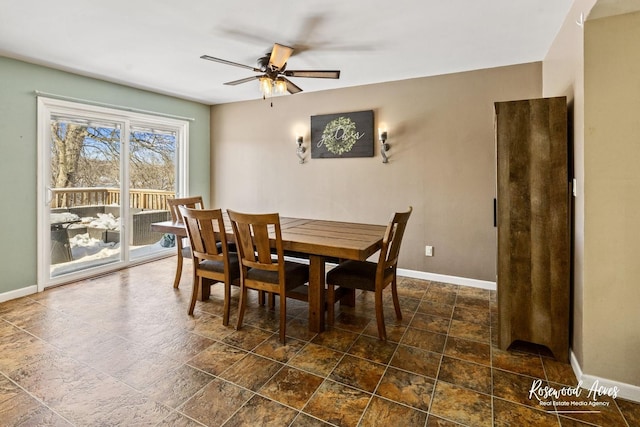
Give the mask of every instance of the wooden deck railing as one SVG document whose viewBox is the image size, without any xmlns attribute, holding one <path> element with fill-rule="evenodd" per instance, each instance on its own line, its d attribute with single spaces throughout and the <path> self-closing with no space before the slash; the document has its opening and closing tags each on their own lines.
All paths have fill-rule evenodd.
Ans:
<svg viewBox="0 0 640 427">
<path fill-rule="evenodd" d="M 50 190 L 52 194 L 51 204 L 51 208 L 60 208 L 80 206 L 99 205 L 120 205 L 121 199 L 120 191 L 118 188 L 98 187 L 87 187 L 83 188 L 55 188 Z M 132 208 L 163 210 L 168 210 L 167 199 L 174 197 L 175 193 L 161 190 L 143 189 L 131 189 L 129 192 L 129 203 Z"/>
</svg>

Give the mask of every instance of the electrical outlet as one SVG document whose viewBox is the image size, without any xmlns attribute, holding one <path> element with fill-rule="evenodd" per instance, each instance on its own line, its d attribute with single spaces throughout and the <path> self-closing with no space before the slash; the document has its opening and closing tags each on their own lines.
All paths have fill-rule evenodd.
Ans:
<svg viewBox="0 0 640 427">
<path fill-rule="evenodd" d="M 429 257 L 433 256 L 433 246 L 427 246 L 429 245 L 425 246 L 425 256 L 429 256 Z"/>
</svg>

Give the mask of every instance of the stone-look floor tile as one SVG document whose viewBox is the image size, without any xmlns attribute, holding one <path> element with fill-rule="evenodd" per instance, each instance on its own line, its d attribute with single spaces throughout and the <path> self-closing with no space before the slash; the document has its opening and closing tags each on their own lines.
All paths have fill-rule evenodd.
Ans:
<svg viewBox="0 0 640 427">
<path fill-rule="evenodd" d="M 492 380 L 491 369 L 486 366 L 444 356 L 441 364 L 440 371 L 438 375 L 438 379 L 453 384 L 471 389 L 482 393 L 491 394 L 492 390 Z"/>
<path fill-rule="evenodd" d="M 408 326 L 417 329 L 425 330 L 442 334 L 447 334 L 449 329 L 450 320 L 442 317 L 434 316 L 420 313 L 416 313 Z"/>
<path fill-rule="evenodd" d="M 458 291 L 462 286 L 452 284 L 448 283 L 434 281 L 430 281 L 430 289 L 428 290 L 435 292 L 441 291 L 445 291 L 457 293 Z"/>
<path fill-rule="evenodd" d="M 243 323 L 245 325 L 250 325 L 265 330 L 273 332 L 277 331 L 279 328 L 279 309 L 270 309 L 267 305 L 263 306 L 248 308 L 245 312 Z M 277 304 L 276 307 L 280 307 Z"/>
<path fill-rule="evenodd" d="M 215 379 L 197 393 L 189 400 L 179 408 L 179 411 L 192 418 L 206 425 L 216 426 L 221 425 L 254 395 L 252 392 L 220 379 Z"/>
<path fill-rule="evenodd" d="M 65 426 L 70 426 L 72 425 L 58 415 L 23 392 L 7 400 L 0 402 L 0 418 L 2 425 L 7 426 Z"/>
<path fill-rule="evenodd" d="M 495 397 L 493 398 L 494 412 L 494 427 L 501 427 L 520 426 L 525 427 L 559 427 L 560 423 L 556 414 L 534 409 L 530 407 L 515 404 Z"/>
<path fill-rule="evenodd" d="M 629 425 L 630 426 L 640 426 L 640 403 L 632 402 L 621 398 L 617 398 L 616 402 L 623 416 Z"/>
<path fill-rule="evenodd" d="M 453 304 L 444 304 L 440 302 L 434 301 L 429 300 L 427 295 L 420 304 L 417 310 L 419 313 L 442 317 L 447 319 L 451 318 L 453 311 Z"/>
<path fill-rule="evenodd" d="M 541 357 L 538 355 L 513 351 L 505 351 L 494 348 L 492 350 L 492 367 L 512 372 L 518 374 L 539 378 L 546 378 L 542 362 Z"/>
<path fill-rule="evenodd" d="M 484 310 L 489 310 L 490 306 L 489 298 L 478 298 L 473 296 L 461 295 L 459 294 L 456 299 L 455 305 L 460 307 L 473 308 Z"/>
<path fill-rule="evenodd" d="M 316 333 L 309 331 L 308 322 L 308 318 L 295 318 L 287 322 L 286 329 L 286 335 L 303 341 L 308 341 L 312 339 L 316 336 Z"/>
<path fill-rule="evenodd" d="M 271 337 L 272 333 L 244 324 L 241 329 L 236 331 L 225 337 L 222 341 L 227 344 L 247 350 L 252 350 L 270 337 Z"/>
<path fill-rule="evenodd" d="M 583 389 L 580 396 L 560 396 L 560 398 L 554 400 L 559 411 L 563 411 L 561 415 L 564 417 L 600 426 L 626 426 L 626 422 L 621 412 L 616 404 L 616 400 L 606 395 L 589 395 L 589 391 Z"/>
<path fill-rule="evenodd" d="M 214 379 L 214 377 L 206 373 L 186 365 L 183 365 L 177 369 L 166 373 L 159 380 L 142 390 L 144 392 L 154 400 L 175 409 Z"/>
<path fill-rule="evenodd" d="M 466 286 L 459 286 L 457 294 L 459 296 L 464 296 L 481 299 L 489 300 L 491 292 L 489 289 L 485 289 Z"/>
<path fill-rule="evenodd" d="M 349 350 L 348 353 L 353 355 L 372 360 L 379 363 L 387 364 L 393 355 L 398 345 L 398 344 L 387 341 L 382 341 L 378 339 L 363 335 L 358 338 Z"/>
<path fill-rule="evenodd" d="M 343 356 L 343 353 L 318 345 L 309 342 L 300 352 L 289 361 L 289 365 L 315 374 L 324 377 L 328 376 Z"/>
<path fill-rule="evenodd" d="M 387 341 L 396 343 L 400 341 L 404 334 L 408 326 L 404 325 L 385 324 L 386 333 L 387 337 Z M 377 323 L 375 320 L 371 320 L 362 333 L 365 335 L 372 337 L 379 338 Z"/>
<path fill-rule="evenodd" d="M 345 352 L 348 350 L 358 337 L 358 334 L 336 328 L 327 328 L 324 332 L 317 335 L 311 342 L 315 344 L 321 345 L 338 351 Z"/>
<path fill-rule="evenodd" d="M 268 382 L 259 390 L 260 394 L 286 405 L 300 410 L 306 403 L 323 381 L 323 378 L 291 367 L 284 367 Z"/>
<path fill-rule="evenodd" d="M 431 403 L 431 399 L 434 386 L 434 380 L 420 375 L 402 371 L 392 368 L 388 368 L 381 381 L 375 393 L 375 394 L 386 398 L 412 407 L 424 411 L 428 411 Z"/>
<path fill-rule="evenodd" d="M 245 351 L 220 342 L 216 342 L 193 358 L 187 363 L 193 367 L 214 375 L 217 375 L 229 368 L 232 365 L 243 358 L 248 353 Z"/>
<path fill-rule="evenodd" d="M 428 285 L 425 281 L 409 278 L 403 278 L 398 280 L 397 290 L 399 296 L 404 296 L 413 298 L 418 299 L 422 299 L 428 289 Z"/>
<path fill-rule="evenodd" d="M 440 418 L 432 414 L 429 414 L 427 420 L 426 427 L 460 427 L 463 425 L 458 423 Z"/>
<path fill-rule="evenodd" d="M 171 340 L 154 347 L 154 350 L 166 356 L 184 363 L 214 343 L 213 340 L 194 333 L 185 332 L 177 336 Z"/>
<path fill-rule="evenodd" d="M 434 289 L 430 288 L 425 294 L 423 300 L 425 301 L 442 304 L 448 306 L 454 306 L 457 294 L 455 291 L 442 290 Z"/>
<path fill-rule="evenodd" d="M 100 387 L 108 376 L 95 371 L 79 362 L 59 352 L 53 352 L 44 355 L 39 359 L 20 368 L 11 373 L 11 379 L 49 406 L 54 407 L 64 400 L 66 395 L 72 392 L 83 391 L 90 392 L 94 388 Z"/>
<path fill-rule="evenodd" d="M 454 337 L 476 341 L 488 344 L 490 343 L 490 330 L 489 326 L 476 323 L 452 319 L 449 330 L 449 335 Z"/>
<path fill-rule="evenodd" d="M 132 387 L 139 390 L 160 379 L 165 372 L 176 369 L 182 364 L 180 362 L 160 354 L 149 352 L 146 356 L 137 360 L 132 364 L 112 374 L 114 377 L 126 383 Z"/>
<path fill-rule="evenodd" d="M 262 356 L 273 359 L 280 362 L 285 363 L 298 353 L 306 343 L 303 341 L 292 338 L 287 338 L 286 344 L 282 344 L 279 339 L 279 334 L 274 334 L 274 335 L 254 349 L 254 352 Z"/>
<path fill-rule="evenodd" d="M 413 313 L 418 307 L 422 299 L 418 299 L 406 296 L 398 296 L 400 310 L 409 313 Z M 393 297 L 391 292 L 385 292 L 383 299 L 384 311 L 385 315 L 389 315 L 390 318 L 396 318 L 395 309 L 393 302 Z"/>
<path fill-rule="evenodd" d="M 356 333 L 361 333 L 369 323 L 372 319 L 370 317 L 366 317 L 355 314 L 344 312 L 342 312 L 335 316 L 334 323 L 334 327 L 350 331 Z"/>
<path fill-rule="evenodd" d="M 237 413 L 233 415 L 229 421 L 224 424 L 225 427 L 265 426 L 270 427 L 288 426 L 297 416 L 298 412 L 269 399 L 256 395 L 249 400 Z"/>
<path fill-rule="evenodd" d="M 448 337 L 444 353 L 445 355 L 489 366 L 491 366 L 491 348 L 488 344 L 452 337 Z"/>
<path fill-rule="evenodd" d="M 375 389 L 380 379 L 385 371 L 385 366 L 376 363 L 365 359 L 346 355 L 336 367 L 331 374 L 329 378 L 335 381 L 372 393 Z"/>
<path fill-rule="evenodd" d="M 570 364 L 566 363 L 563 363 L 547 357 L 542 357 L 543 366 L 549 381 L 553 383 L 561 384 L 575 387 L 578 383 L 577 379 Z"/>
<path fill-rule="evenodd" d="M 409 327 L 406 332 L 400 343 L 405 345 L 409 345 L 433 352 L 442 353 L 444 349 L 447 335 L 416 329 Z"/>
<path fill-rule="evenodd" d="M 250 390 L 256 391 L 261 387 L 283 367 L 281 363 L 253 354 L 248 354 L 242 359 L 230 367 L 220 375 L 220 377 Z"/>
<path fill-rule="evenodd" d="M 454 421 L 465 425 L 482 427 L 485 426 L 489 427 L 492 426 L 492 404 L 490 396 L 475 392 L 468 389 L 447 383 L 439 380 L 436 385 L 432 404 L 431 405 L 430 413 L 442 418 Z"/>
<path fill-rule="evenodd" d="M 371 398 L 370 394 L 326 379 L 304 408 L 303 411 L 315 417 L 336 425 L 343 427 L 356 427 L 367 405 Z"/>
<path fill-rule="evenodd" d="M 154 427 L 201 427 L 203 425 L 189 418 L 184 415 L 177 412 L 172 412 L 163 420 Z"/>
<path fill-rule="evenodd" d="M 560 425 L 563 427 L 592 427 L 596 426 L 595 424 L 587 423 L 576 420 L 569 418 L 567 418 L 561 415 L 560 417 L 559 415 Z M 620 426 L 623 427 L 628 427 L 626 426 Z"/>
<path fill-rule="evenodd" d="M 409 346 L 399 345 L 395 354 L 390 362 L 390 365 L 400 369 L 408 371 L 432 378 L 436 379 L 442 356 L 440 353 L 436 353 Z"/>
<path fill-rule="evenodd" d="M 545 411 L 550 410 L 554 410 L 552 398 L 542 396 L 534 392 L 537 390 L 543 390 L 550 384 L 545 380 L 517 374 L 497 369 L 493 369 L 493 395 L 502 399 L 528 406 Z"/>
<path fill-rule="evenodd" d="M 215 340 L 222 340 L 235 331 L 233 327 L 223 325 L 221 316 L 215 316 L 208 313 L 195 311 L 194 314 L 194 323 L 187 329 L 191 332 Z M 230 325 L 232 324 L 230 320 Z"/>
<path fill-rule="evenodd" d="M 490 312 L 486 310 L 481 309 L 464 307 L 460 306 L 455 306 L 453 313 L 453 319 L 458 320 L 475 323 L 481 324 L 487 326 L 491 326 L 491 319 Z"/>
<path fill-rule="evenodd" d="M 361 427 L 373 427 L 386 425 L 388 426 L 401 425 L 405 427 L 417 426 L 424 427 L 427 416 L 427 413 L 410 408 L 391 401 L 374 396 L 365 412 L 359 425 Z"/>
<path fill-rule="evenodd" d="M 51 405 L 52 409 L 75 425 L 154 425 L 164 419 L 171 412 L 169 408 L 154 401 L 124 384 L 110 377 L 106 377 L 97 382 L 86 382 L 84 387 L 78 388 L 72 388 L 66 393 L 61 396 Z"/>
<path fill-rule="evenodd" d="M 291 427 L 330 427 L 331 425 L 323 421 L 301 412 L 294 420 L 290 426 Z"/>
</svg>

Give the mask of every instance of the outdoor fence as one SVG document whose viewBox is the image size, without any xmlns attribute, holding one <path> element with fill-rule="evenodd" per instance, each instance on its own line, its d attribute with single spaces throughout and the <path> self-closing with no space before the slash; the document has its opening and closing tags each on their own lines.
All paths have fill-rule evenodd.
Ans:
<svg viewBox="0 0 640 427">
<path fill-rule="evenodd" d="M 121 199 L 120 189 L 116 188 L 98 187 L 90 187 L 88 188 L 56 188 L 50 189 L 51 193 L 51 208 L 68 208 L 78 206 L 107 205 L 120 205 Z M 146 189 L 129 189 L 129 207 L 134 208 L 160 210 L 168 210 L 167 199 L 175 197 L 175 193 L 170 191 Z"/>
</svg>

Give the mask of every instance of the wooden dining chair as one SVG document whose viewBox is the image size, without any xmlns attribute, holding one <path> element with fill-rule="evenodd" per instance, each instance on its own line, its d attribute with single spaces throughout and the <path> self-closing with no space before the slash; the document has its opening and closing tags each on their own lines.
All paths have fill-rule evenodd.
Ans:
<svg viewBox="0 0 640 427">
<path fill-rule="evenodd" d="M 247 214 L 226 210 L 232 225 L 240 261 L 240 280 L 241 292 L 237 324 L 237 330 L 242 327 L 243 318 L 247 303 L 247 289 L 253 289 L 271 294 L 278 295 L 280 304 L 280 328 L 279 337 L 281 342 L 285 344 L 286 328 L 286 301 L 287 293 L 307 283 L 309 279 L 309 270 L 308 265 L 290 261 L 285 262 L 279 214 Z M 274 245 L 276 250 L 273 259 L 271 250 Z"/>
<path fill-rule="evenodd" d="M 404 232 L 412 210 L 410 206 L 407 212 L 395 213 L 388 225 L 383 238 L 382 245 L 377 263 L 366 261 L 349 260 L 342 262 L 328 272 L 326 277 L 327 289 L 326 295 L 328 324 L 333 326 L 335 313 L 335 303 L 338 299 L 337 296 L 343 288 L 371 291 L 375 292 L 375 305 L 378 333 L 380 339 L 386 342 L 386 330 L 385 326 L 382 299 L 382 291 L 391 283 L 392 297 L 397 319 L 402 319 L 397 292 L 397 277 L 396 273 L 399 253 Z"/>
<path fill-rule="evenodd" d="M 191 196 L 193 197 L 177 198 L 168 199 L 167 202 L 171 215 L 172 221 L 175 223 L 183 223 L 183 219 L 178 206 L 184 206 L 188 208 L 192 208 L 203 209 L 204 207 L 202 196 Z M 181 237 L 176 236 L 176 243 L 178 255 L 176 272 L 173 287 L 178 288 L 182 273 L 183 261 L 184 258 L 191 259 L 192 257 L 190 246 L 186 245 Z"/>
<path fill-rule="evenodd" d="M 222 211 L 220 209 L 210 210 L 194 209 L 180 206 L 179 211 L 186 227 L 190 245 L 193 262 L 193 291 L 188 313 L 192 316 L 198 294 L 203 286 L 211 286 L 210 282 L 205 283 L 203 279 L 209 279 L 215 282 L 224 282 L 224 296 L 223 325 L 228 325 L 229 319 L 231 291 L 230 286 L 233 284 L 238 285 L 240 275 L 238 255 L 233 252 L 229 252 Z"/>
</svg>

